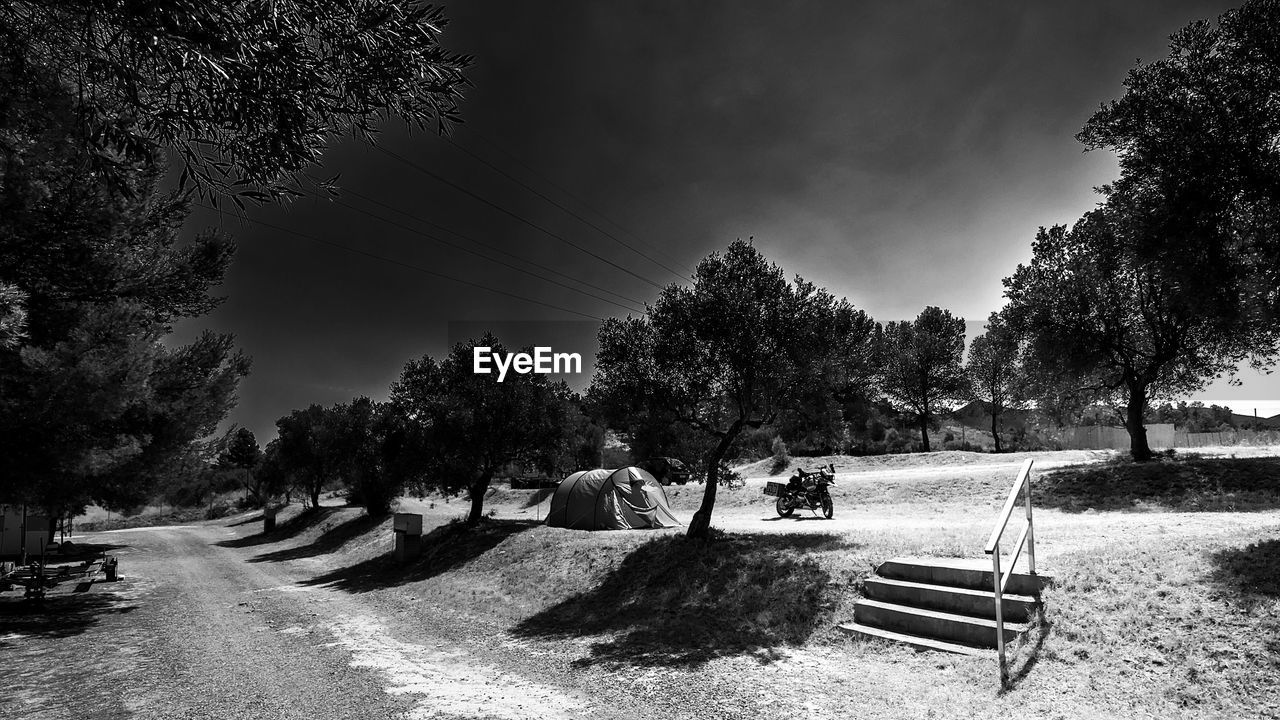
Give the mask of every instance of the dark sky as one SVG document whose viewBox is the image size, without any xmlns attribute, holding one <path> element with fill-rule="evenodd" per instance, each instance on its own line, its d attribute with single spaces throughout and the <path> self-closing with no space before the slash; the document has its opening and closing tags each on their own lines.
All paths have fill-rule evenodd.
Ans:
<svg viewBox="0 0 1280 720">
<path fill-rule="evenodd" d="M 240 250 L 220 292 L 229 298 L 213 315 L 180 327 L 179 339 L 202 327 L 232 333 L 255 362 L 231 421 L 252 428 L 263 444 L 274 436 L 274 419 L 313 402 L 332 404 L 363 394 L 382 399 L 406 361 L 428 352 L 439 357 L 458 334 L 493 325 L 508 345 L 551 344 L 558 350 L 591 354 L 594 322 L 565 322 L 618 315 L 652 300 L 662 285 L 683 280 L 621 242 L 686 275 L 700 258 L 746 236 L 788 272 L 817 282 L 883 321 L 913 318 L 926 305 L 939 305 L 976 323 L 1003 304 L 1001 280 L 1028 257 L 1037 226 L 1072 222 L 1097 201 L 1092 188 L 1115 177 L 1116 164 L 1106 153 L 1085 153 L 1073 137 L 1095 107 L 1120 94 L 1125 73 L 1135 62 L 1165 55 L 1168 35 L 1194 18 L 1215 18 L 1230 2 L 644 2 L 475 2 L 447 5 L 446 45 L 476 57 L 460 126 L 448 141 L 389 122 L 379 145 L 397 156 L 348 140 L 332 147 L 317 175 L 341 174 L 342 204 L 317 199 L 249 211 L 255 222 L 219 221 L 239 240 Z M 442 244 L 431 236 L 496 257 L 476 242 L 513 254 L 501 260 L 597 296 L 593 298 Z M 1205 397 L 1280 399 L 1276 382 L 1234 390 L 1216 384 Z M 189 224 L 194 230 L 220 220 L 200 209 Z M 581 217 L 577 219 L 502 174 L 512 176 Z M 578 315 L 489 291 L 487 287 L 584 314 Z M 323 244 L 316 239 L 360 249 L 382 260 Z M 422 270 L 467 280 L 465 286 Z"/>
</svg>

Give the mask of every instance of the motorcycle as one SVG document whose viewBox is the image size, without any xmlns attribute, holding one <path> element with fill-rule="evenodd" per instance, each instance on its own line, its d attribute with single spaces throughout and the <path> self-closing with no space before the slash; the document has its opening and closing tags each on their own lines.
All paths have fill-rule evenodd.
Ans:
<svg viewBox="0 0 1280 720">
<path fill-rule="evenodd" d="M 829 464 L 827 468 L 820 468 L 816 471 L 806 471 L 798 467 L 787 483 L 768 482 L 764 490 L 765 495 L 777 497 L 775 508 L 779 516 L 788 517 L 798 508 L 806 508 L 816 512 L 820 508 L 824 516 L 829 519 L 833 516 L 833 503 L 828 488 L 834 486 L 834 464 Z"/>
</svg>

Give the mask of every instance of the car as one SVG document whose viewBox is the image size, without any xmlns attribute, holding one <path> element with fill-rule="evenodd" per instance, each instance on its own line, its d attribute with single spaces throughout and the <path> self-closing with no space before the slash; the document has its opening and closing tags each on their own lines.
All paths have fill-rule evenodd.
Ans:
<svg viewBox="0 0 1280 720">
<path fill-rule="evenodd" d="M 669 457 L 652 457 L 642 461 L 636 465 L 649 472 L 663 485 L 678 484 L 682 485 L 688 483 L 693 477 L 693 473 L 680 459 Z"/>
</svg>

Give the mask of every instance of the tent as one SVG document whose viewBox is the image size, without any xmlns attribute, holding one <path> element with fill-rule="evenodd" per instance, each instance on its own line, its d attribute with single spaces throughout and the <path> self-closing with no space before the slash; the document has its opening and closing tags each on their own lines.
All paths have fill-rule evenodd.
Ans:
<svg viewBox="0 0 1280 720">
<path fill-rule="evenodd" d="M 547 522 L 549 526 L 576 529 L 621 529 L 667 527 L 682 524 L 672 515 L 663 486 L 647 471 L 632 466 L 619 469 L 599 469 L 575 472 L 560 483 L 552 497 Z"/>
</svg>

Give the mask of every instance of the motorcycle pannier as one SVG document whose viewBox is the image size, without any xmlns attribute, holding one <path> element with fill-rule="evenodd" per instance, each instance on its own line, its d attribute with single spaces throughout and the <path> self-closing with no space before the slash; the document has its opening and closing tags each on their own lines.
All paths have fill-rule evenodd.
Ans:
<svg viewBox="0 0 1280 720">
<path fill-rule="evenodd" d="M 773 482 L 767 482 L 764 492 L 765 495 L 774 496 L 781 496 L 784 492 L 786 485 L 785 483 Z"/>
</svg>

